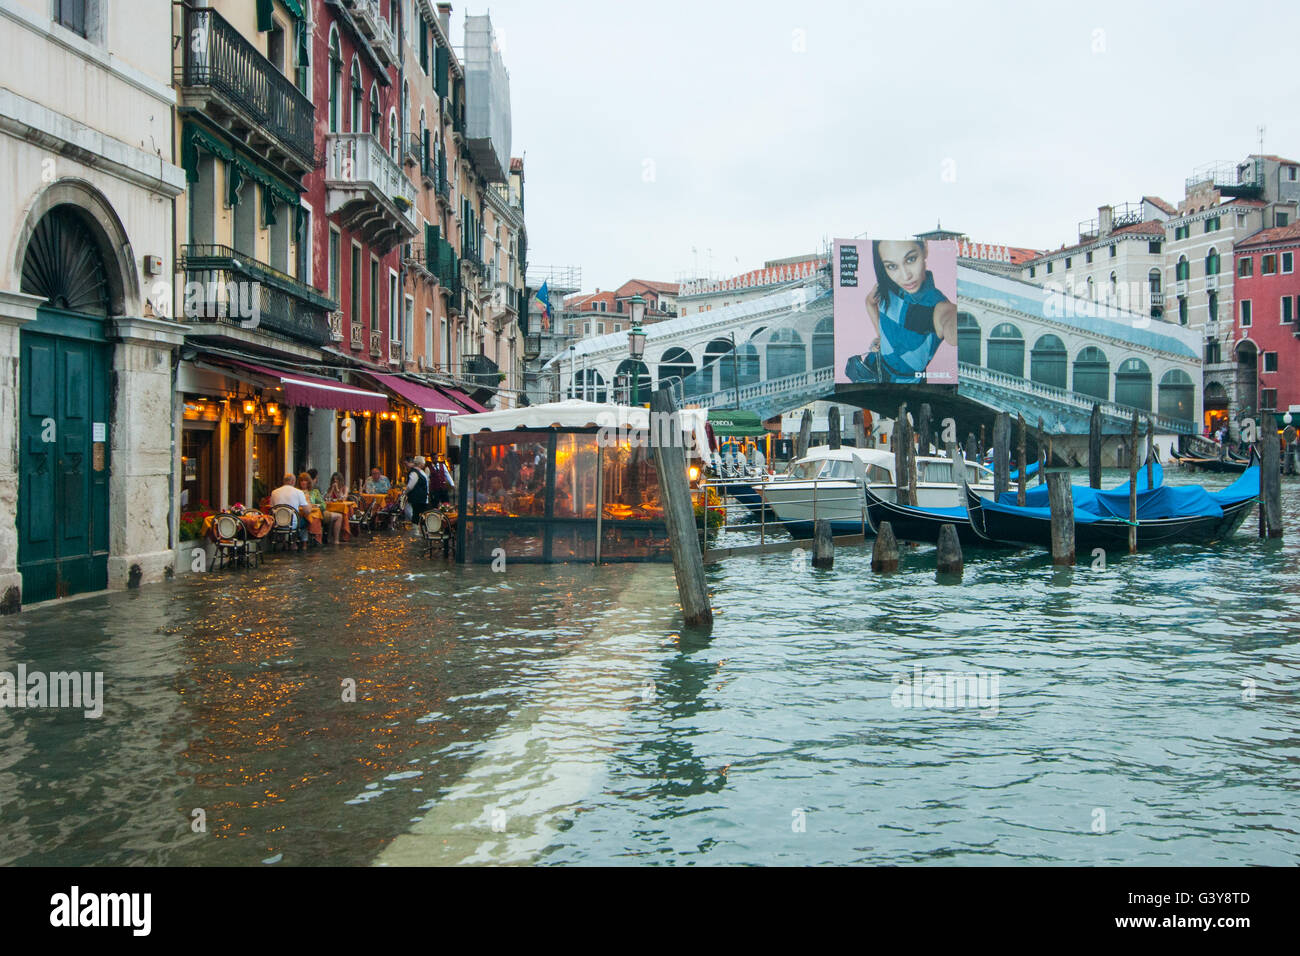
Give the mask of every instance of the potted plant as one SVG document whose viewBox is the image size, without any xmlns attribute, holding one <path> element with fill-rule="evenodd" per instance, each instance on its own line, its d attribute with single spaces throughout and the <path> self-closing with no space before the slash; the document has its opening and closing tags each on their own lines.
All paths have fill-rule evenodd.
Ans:
<svg viewBox="0 0 1300 956">
<path fill-rule="evenodd" d="M 204 537 L 203 531 L 206 519 L 215 514 L 206 501 L 200 501 L 198 510 L 180 512 L 177 528 L 178 543 L 175 553 L 175 570 L 180 573 L 209 567 L 215 548 L 209 540 Z M 195 565 L 195 551 L 203 550 L 205 556 L 200 567 Z"/>
</svg>

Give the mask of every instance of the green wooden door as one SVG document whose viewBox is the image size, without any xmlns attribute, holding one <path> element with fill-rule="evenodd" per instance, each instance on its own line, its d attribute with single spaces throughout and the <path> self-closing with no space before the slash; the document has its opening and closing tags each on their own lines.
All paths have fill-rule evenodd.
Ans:
<svg viewBox="0 0 1300 956">
<path fill-rule="evenodd" d="M 23 602 L 30 603 L 107 587 L 109 442 L 107 434 L 110 403 L 109 345 L 95 340 L 25 330 L 21 332 L 21 397 L 19 439 L 18 569 L 23 578 Z M 37 328 L 80 322 L 43 309 L 38 316 Z"/>
</svg>

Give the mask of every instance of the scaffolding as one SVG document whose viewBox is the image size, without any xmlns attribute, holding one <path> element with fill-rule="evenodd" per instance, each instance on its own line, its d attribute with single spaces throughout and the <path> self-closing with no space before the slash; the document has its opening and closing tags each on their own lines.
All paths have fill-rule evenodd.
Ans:
<svg viewBox="0 0 1300 956">
<path fill-rule="evenodd" d="M 569 265 L 563 266 L 538 265 L 529 267 L 526 283 L 529 289 L 535 291 L 540 289 L 545 282 L 551 294 L 569 295 L 578 292 L 582 286 L 582 272 L 581 267 Z"/>
<path fill-rule="evenodd" d="M 475 164 L 488 182 L 505 182 L 508 176 L 511 151 L 511 104 L 509 78 L 493 30 L 489 14 L 465 17 L 464 63 L 466 80 L 467 114 L 467 140 Z"/>
</svg>

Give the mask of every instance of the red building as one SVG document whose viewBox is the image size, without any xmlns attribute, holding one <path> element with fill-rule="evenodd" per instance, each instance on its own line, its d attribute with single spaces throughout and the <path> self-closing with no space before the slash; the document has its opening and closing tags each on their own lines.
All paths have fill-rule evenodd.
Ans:
<svg viewBox="0 0 1300 956">
<path fill-rule="evenodd" d="M 1289 411 L 1300 420 L 1300 271 L 1300 223 L 1260 231 L 1238 243 L 1235 248 L 1236 354 L 1238 365 L 1238 391 L 1246 405 L 1251 394 L 1257 399 L 1253 409 L 1243 408 L 1243 413 L 1250 411 L 1275 412 L 1279 417 Z"/>
</svg>

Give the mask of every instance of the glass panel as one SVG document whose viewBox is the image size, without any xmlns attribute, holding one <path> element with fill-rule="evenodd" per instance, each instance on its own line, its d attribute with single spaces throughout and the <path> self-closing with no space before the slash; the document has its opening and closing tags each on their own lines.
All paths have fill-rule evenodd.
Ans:
<svg viewBox="0 0 1300 956">
<path fill-rule="evenodd" d="M 597 440 L 595 434 L 562 434 L 557 437 L 555 470 L 554 517 L 567 517 L 596 518 L 597 480 L 596 468 L 598 453 Z"/>
<path fill-rule="evenodd" d="M 472 515 L 526 516 L 542 517 L 545 513 L 545 498 L 547 445 L 546 436 L 535 433 L 505 432 L 474 436 L 471 447 L 473 485 L 469 493 L 469 510 Z"/>
<path fill-rule="evenodd" d="M 650 449 L 643 447 L 632 447 L 628 442 L 604 448 L 603 501 L 603 516 L 605 520 L 665 520 L 659 493 L 657 474 Z"/>
<path fill-rule="evenodd" d="M 542 561 L 544 556 L 545 521 L 475 519 L 467 521 L 466 536 L 467 561 L 484 564 L 493 560 L 495 548 L 504 549 L 508 561 Z"/>
</svg>

